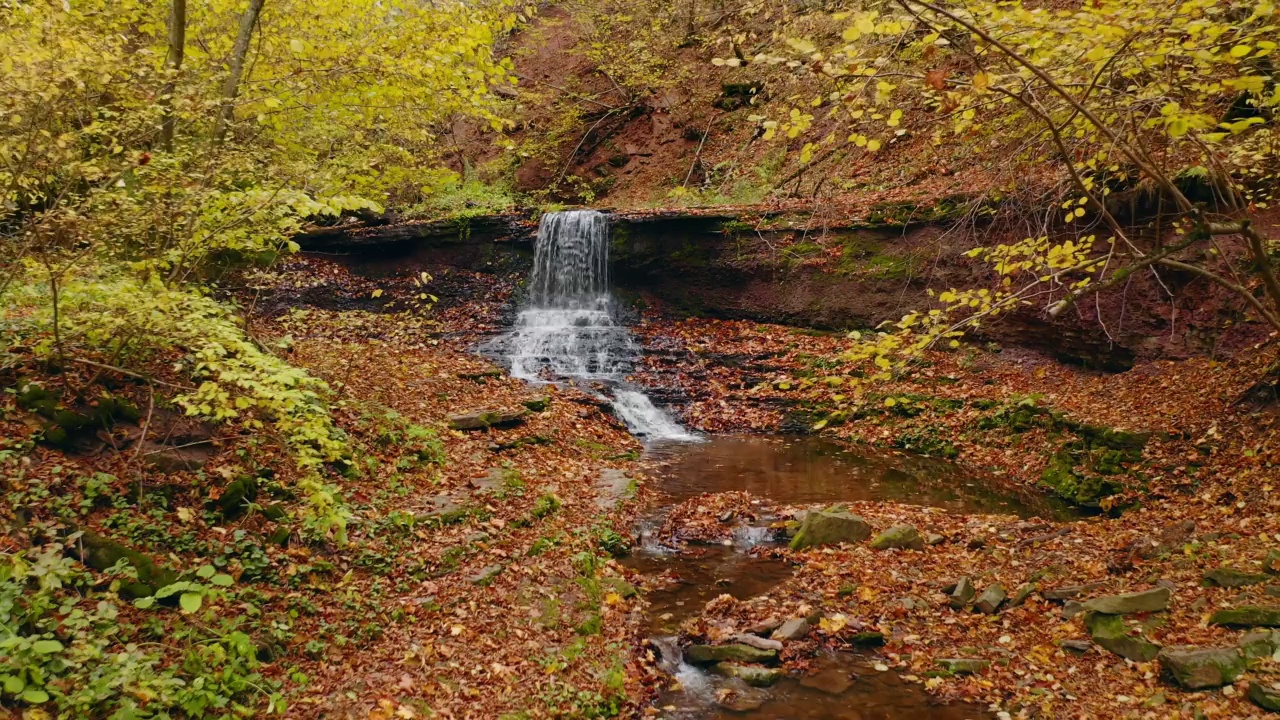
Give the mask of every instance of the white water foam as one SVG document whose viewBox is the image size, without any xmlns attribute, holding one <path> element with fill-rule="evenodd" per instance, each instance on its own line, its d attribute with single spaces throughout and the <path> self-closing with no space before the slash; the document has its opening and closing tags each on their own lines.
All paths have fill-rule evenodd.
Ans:
<svg viewBox="0 0 1280 720">
<path fill-rule="evenodd" d="M 510 360 L 512 376 L 532 382 L 584 381 L 601 383 L 612 388 L 614 408 L 633 433 L 651 440 L 696 441 L 698 437 L 679 425 L 640 392 L 622 386 L 640 351 L 627 328 L 616 322 L 614 301 L 610 291 L 608 272 L 609 237 L 607 215 L 594 211 L 570 211 L 545 214 L 540 222 L 528 304 L 520 310 L 512 331 L 500 341 L 502 353 Z"/>
</svg>

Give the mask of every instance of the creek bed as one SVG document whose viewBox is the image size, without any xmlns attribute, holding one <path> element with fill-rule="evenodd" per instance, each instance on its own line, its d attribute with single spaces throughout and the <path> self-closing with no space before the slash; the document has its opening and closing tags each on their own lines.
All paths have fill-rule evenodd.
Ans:
<svg viewBox="0 0 1280 720">
<path fill-rule="evenodd" d="M 989 716 L 981 707 L 939 704 L 920 687 L 891 673 L 874 671 L 870 657 L 846 653 L 820 654 L 803 677 L 788 676 L 766 691 L 755 690 L 682 663 L 675 636 L 681 623 L 699 613 L 707 602 L 725 593 L 741 600 L 765 594 L 792 576 L 789 562 L 750 551 L 773 540 L 768 532 L 748 532 L 722 544 L 670 548 L 646 539 L 624 563 L 648 577 L 663 576 L 671 582 L 647 593 L 649 630 L 662 654 L 664 668 L 673 675 L 672 687 L 664 688 L 657 697 L 658 716 L 671 719 L 716 718 L 871 720 L 875 719 L 956 720 Z M 788 505 L 822 504 L 849 501 L 883 501 L 938 507 L 954 513 L 1003 514 L 1060 518 L 1070 514 L 1062 505 L 999 490 L 996 483 L 963 471 L 949 462 L 911 454 L 864 449 L 856 452 L 820 438 L 800 436 L 710 436 L 697 443 L 651 441 L 646 453 L 657 499 L 641 523 L 641 536 L 645 539 L 674 505 L 705 493 L 745 491 L 762 500 Z M 727 690 L 742 691 L 754 698 L 738 709 L 728 709 L 716 701 Z"/>
</svg>

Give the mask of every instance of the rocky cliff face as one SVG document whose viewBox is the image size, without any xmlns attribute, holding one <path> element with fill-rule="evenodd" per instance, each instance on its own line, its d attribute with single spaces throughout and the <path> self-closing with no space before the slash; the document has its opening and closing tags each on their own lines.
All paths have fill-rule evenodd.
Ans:
<svg viewBox="0 0 1280 720">
<path fill-rule="evenodd" d="M 815 228 L 806 216 L 751 217 L 725 210 L 712 212 L 617 212 L 612 217 L 612 271 L 617 288 L 666 313 L 773 322 L 830 331 L 869 329 L 929 304 L 928 290 L 991 285 L 993 278 L 982 263 L 962 255 L 968 246 L 1018 240 L 1017 231 L 983 226 L 967 232 L 981 234 L 977 242 L 957 242 L 949 223 L 899 218 L 887 213 L 859 226 Z M 1232 298 L 1203 280 L 1162 271 L 1158 280 L 1151 274 L 1135 276 L 1130 283 L 1051 321 L 1032 306 L 982 327 L 979 340 L 1043 351 L 1060 360 L 1108 370 L 1126 370 L 1135 360 L 1228 352 L 1258 340 L 1264 333 L 1239 313 Z M 536 223 L 514 214 L 449 222 L 325 228 L 299 238 L 305 250 L 337 254 L 361 274 L 383 276 L 411 270 L 447 267 L 504 275 L 528 272 Z"/>
</svg>

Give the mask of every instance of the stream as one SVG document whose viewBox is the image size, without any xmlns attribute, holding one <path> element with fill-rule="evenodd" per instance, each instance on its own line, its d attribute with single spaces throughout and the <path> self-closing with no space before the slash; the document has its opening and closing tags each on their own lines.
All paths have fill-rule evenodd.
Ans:
<svg viewBox="0 0 1280 720">
<path fill-rule="evenodd" d="M 885 720 L 896 718 L 956 720 L 986 716 L 978 707 L 936 704 L 922 689 L 890 672 L 875 672 L 868 657 L 842 653 L 818 656 L 804 677 L 789 676 L 765 690 L 691 667 L 682 660 L 675 628 L 724 592 L 743 599 L 766 593 L 792 575 L 789 563 L 751 553 L 753 547 L 773 541 L 765 528 L 748 529 L 728 544 L 672 549 L 653 541 L 650 532 L 675 504 L 701 494 L 744 490 L 775 503 L 800 504 L 862 500 L 903 502 L 938 507 L 957 512 L 1044 514 L 1054 508 L 1034 507 L 1000 492 L 949 463 L 925 457 L 871 450 L 851 451 L 819 438 L 782 436 L 700 436 L 682 427 L 626 378 L 642 351 L 626 326 L 620 323 L 608 278 L 608 217 L 592 210 L 547 213 L 541 220 L 529 290 L 512 329 L 483 350 L 506 361 L 513 375 L 534 383 L 571 383 L 609 403 L 646 446 L 644 459 L 656 481 L 655 502 L 645 513 L 637 531 L 643 542 L 625 562 L 646 576 L 672 578 L 674 582 L 647 593 L 649 631 L 672 681 L 660 690 L 654 711 L 660 717 L 688 720 L 710 718 Z"/>
</svg>

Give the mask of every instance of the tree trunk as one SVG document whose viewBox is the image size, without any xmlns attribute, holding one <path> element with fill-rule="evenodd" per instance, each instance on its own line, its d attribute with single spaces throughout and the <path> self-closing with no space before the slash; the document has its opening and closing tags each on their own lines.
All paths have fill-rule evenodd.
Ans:
<svg viewBox="0 0 1280 720">
<path fill-rule="evenodd" d="M 215 120 L 214 135 L 215 141 L 220 143 L 224 138 L 233 116 L 234 106 L 251 39 L 265 0 L 249 0 L 249 6 L 241 18 L 237 35 L 230 60 L 229 74 L 223 88 L 223 97 Z"/>
<path fill-rule="evenodd" d="M 177 75 L 181 68 L 184 59 L 186 28 L 186 0 L 172 0 L 169 28 L 167 66 L 171 77 L 164 88 L 162 97 L 163 115 L 161 131 L 161 143 L 166 151 L 171 151 L 175 132 L 176 118 L 173 108 L 173 96 L 176 91 Z"/>
</svg>

